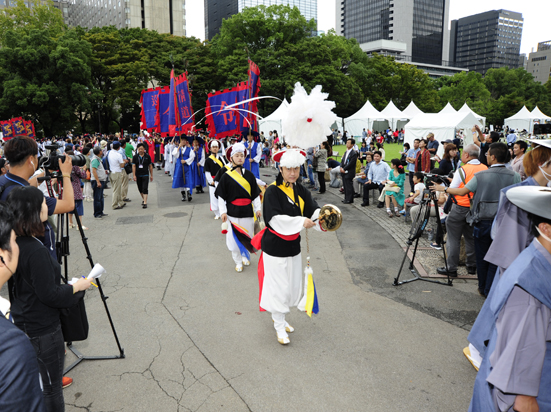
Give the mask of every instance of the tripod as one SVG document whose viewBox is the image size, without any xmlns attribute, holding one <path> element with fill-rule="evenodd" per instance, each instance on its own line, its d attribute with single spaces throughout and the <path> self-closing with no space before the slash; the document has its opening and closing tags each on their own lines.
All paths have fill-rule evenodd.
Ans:
<svg viewBox="0 0 551 412">
<path fill-rule="evenodd" d="M 427 225 L 430 218 L 430 214 L 432 206 L 436 212 L 436 217 L 438 228 L 442 231 L 442 224 L 438 210 L 438 199 L 436 194 L 428 189 L 424 189 L 423 194 L 423 199 L 420 204 L 419 208 L 419 212 L 412 224 L 407 242 L 407 247 L 397 276 L 394 280 L 393 285 L 397 286 L 418 280 L 445 285 L 453 286 L 452 281 L 448 273 L 447 282 L 430 279 L 420 277 L 414 266 L 414 262 L 418 246 L 419 241 Z M 414 277 L 410 279 L 398 281 L 410 248 L 413 244 L 415 242 L 414 249 L 409 268 Z M 442 248 L 446 269 L 448 269 L 447 262 L 447 258 L 444 239 L 442 242 Z"/>
<path fill-rule="evenodd" d="M 103 292 L 100 279 L 96 277 L 95 282 L 96 283 L 117 345 L 119 350 L 119 354 L 111 356 L 88 356 L 84 355 L 74 348 L 72 342 L 67 342 L 67 346 L 76 357 L 77 355 L 77 360 L 70 365 L 64 370 L 64 374 L 66 374 L 84 360 L 97 360 L 120 359 L 125 358 L 124 349 L 122 348 L 117 335 L 113 321 L 106 301 L 109 298 Z M 64 266 L 64 273 L 65 283 L 68 283 L 68 269 L 69 243 L 69 234 L 68 213 L 58 215 L 56 229 L 56 250 L 59 263 Z M 87 242 L 88 238 L 86 237 L 79 217 L 75 207 L 74 213 L 76 221 L 86 253 L 86 256 L 92 268 L 94 267 L 93 259 Z M 58 176 L 52 175 L 45 178 L 47 188 L 50 196 L 54 197 L 54 192 L 51 185 L 51 178 Z M 60 185 L 60 196 L 62 196 L 63 189 L 62 184 L 62 179 L 57 179 Z"/>
</svg>

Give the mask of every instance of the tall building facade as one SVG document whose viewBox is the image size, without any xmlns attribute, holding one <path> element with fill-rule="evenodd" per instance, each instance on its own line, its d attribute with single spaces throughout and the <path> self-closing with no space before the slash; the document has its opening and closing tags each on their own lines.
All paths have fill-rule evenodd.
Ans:
<svg viewBox="0 0 551 412">
<path fill-rule="evenodd" d="M 526 70 L 534 76 L 535 80 L 543 84 L 545 84 L 551 77 L 551 41 L 547 41 L 538 43 L 537 52 L 530 52 L 527 63 Z"/>
<path fill-rule="evenodd" d="M 66 24 L 71 27 L 81 26 L 87 28 L 109 26 L 113 25 L 118 28 L 145 28 L 163 33 L 169 33 L 180 36 L 186 36 L 185 0 L 54 0 L 54 6 L 62 11 L 63 17 Z M 14 5 L 14 0 L 0 0 L 0 9 Z M 25 2 L 28 7 L 42 2 L 39 0 Z"/>
<path fill-rule="evenodd" d="M 515 68 L 519 67 L 520 46 L 523 26 L 523 18 L 521 13 L 505 10 L 493 10 L 451 21 L 450 46 L 449 60 L 455 62 L 456 65 L 485 74 L 488 69 L 504 67 Z"/>
<path fill-rule="evenodd" d="M 443 60 L 447 60 L 448 55 L 449 39 L 448 23 L 449 19 L 449 0 L 336 0 L 336 32 L 348 38 L 355 38 L 361 45 L 384 40 L 405 44 L 405 55 L 413 62 L 441 65 Z"/>
<path fill-rule="evenodd" d="M 262 5 L 268 6 L 273 5 L 283 5 L 296 6 L 304 17 L 309 21 L 313 19 L 317 21 L 317 0 L 227 0 L 223 1 L 219 0 L 204 0 L 205 15 L 205 38 L 209 40 L 213 38 L 220 30 L 223 20 L 229 18 L 233 15 L 242 12 L 244 8 Z"/>
</svg>

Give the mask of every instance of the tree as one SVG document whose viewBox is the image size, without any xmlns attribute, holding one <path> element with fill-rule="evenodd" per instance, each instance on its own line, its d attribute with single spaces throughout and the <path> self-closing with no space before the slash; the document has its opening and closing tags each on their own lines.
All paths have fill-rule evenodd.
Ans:
<svg viewBox="0 0 551 412">
<path fill-rule="evenodd" d="M 445 106 L 448 102 L 458 111 L 465 103 L 475 112 L 486 117 L 490 109 L 491 101 L 490 93 L 485 85 L 481 74 L 473 71 L 469 72 L 459 72 L 452 76 L 441 77 L 436 82 L 441 105 L 440 109 Z"/>
<path fill-rule="evenodd" d="M 14 30 L 9 30 L 5 33 L 3 46 L 0 50 L 0 118 L 22 115 L 37 122 L 43 128 L 45 135 L 61 134 L 73 127 L 77 119 L 75 108 L 86 106 L 89 92 L 92 88 L 89 65 L 91 53 L 90 44 L 81 40 L 75 30 L 68 30 L 59 35 L 57 39 L 52 38 L 48 29 L 31 29 L 27 35 Z"/>
</svg>

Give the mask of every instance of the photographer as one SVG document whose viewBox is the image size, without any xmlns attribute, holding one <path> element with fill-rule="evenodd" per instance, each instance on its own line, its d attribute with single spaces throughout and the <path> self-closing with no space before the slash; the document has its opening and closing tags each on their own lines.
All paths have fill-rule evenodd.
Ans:
<svg viewBox="0 0 551 412">
<path fill-rule="evenodd" d="M 4 412 L 17 412 L 21 411 L 38 412 L 44 411 L 44 403 L 42 391 L 40 386 L 39 369 L 36 354 L 26 335 L 10 322 L 11 315 L 0 310 L 0 382 L 6 383 L 0 391 L 0 410 Z M 5 203 L 0 202 L 0 290 L 17 269 L 19 257 L 19 247 L 16 242 L 16 235 L 12 228 L 13 220 L 13 215 Z"/>
<path fill-rule="evenodd" d="M 487 161 L 491 168 L 476 173 L 462 188 L 449 188 L 446 192 L 452 195 L 466 195 L 470 193 L 474 193 L 470 210 L 466 216 L 466 222 L 473 227 L 474 248 L 476 256 L 476 266 L 479 283 L 479 293 L 484 296 L 488 295 L 497 266 L 484 261 L 484 258 L 492 242 L 490 233 L 493 221 L 497 211 L 501 189 L 522 181 L 519 174 L 505 167 L 509 154 L 507 146 L 503 143 L 492 143 L 487 154 Z M 440 190 L 441 186 L 433 186 L 433 190 Z"/>
<path fill-rule="evenodd" d="M 20 254 L 19 263 L 13 286 L 10 290 L 12 305 L 12 315 L 16 326 L 23 331 L 29 338 L 38 358 L 43 387 L 43 392 L 47 412 L 64 411 L 62 387 L 65 345 L 61 327 L 59 309 L 73 307 L 84 295 L 83 291 L 90 287 L 91 281 L 83 277 L 72 285 L 61 285 L 61 266 L 51 255 L 43 243 L 37 238 L 45 233 L 43 223 L 48 219 L 48 210 L 45 198 L 39 189 L 32 187 L 18 187 L 11 191 L 7 201 L 14 216 L 13 225 Z"/>
<path fill-rule="evenodd" d="M 6 200 L 10 192 L 15 188 L 21 186 L 27 186 L 31 185 L 36 186 L 36 179 L 30 179 L 33 175 L 38 165 L 38 156 L 37 158 L 38 147 L 36 143 L 33 139 L 26 137 L 15 137 L 7 142 L 5 146 L 5 155 L 10 164 L 10 171 L 4 175 L 0 176 L 0 190 L 3 190 L 0 196 L 0 200 Z M 46 197 L 46 202 L 48 210 L 48 216 L 72 212 L 75 208 L 73 188 L 71 182 L 72 162 L 70 157 L 66 157 L 64 162 L 58 159 L 60 173 L 61 171 L 63 182 L 63 199 L 57 199 L 53 197 Z M 44 233 L 43 237 L 39 239 L 49 251 L 53 258 L 57 259 L 55 247 L 55 234 L 51 229 L 50 225 L 46 222 L 44 225 Z"/>
</svg>

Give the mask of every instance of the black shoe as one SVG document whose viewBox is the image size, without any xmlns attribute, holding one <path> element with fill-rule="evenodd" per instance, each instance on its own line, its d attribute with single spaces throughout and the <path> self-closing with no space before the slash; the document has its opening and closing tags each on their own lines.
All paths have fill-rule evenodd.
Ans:
<svg viewBox="0 0 551 412">
<path fill-rule="evenodd" d="M 355 193 L 354 196 L 354 198 L 359 198 L 361 195 L 359 193 Z"/>
<path fill-rule="evenodd" d="M 158 166 L 157 165 L 157 170 L 161 170 L 162 169 Z"/>
<path fill-rule="evenodd" d="M 188 195 L 188 201 L 191 202 L 192 200 L 192 196 L 190 195 Z"/>
<path fill-rule="evenodd" d="M 437 268 L 437 273 L 442 275 L 446 275 L 450 277 L 457 277 L 457 271 L 449 271 L 445 268 L 447 267 L 439 267 L 441 268 Z"/>
<path fill-rule="evenodd" d="M 118 206 L 113 209 L 115 210 L 119 210 L 123 208 L 123 206 Z"/>
<path fill-rule="evenodd" d="M 185 192 L 181 192 L 182 196 L 182 201 L 186 201 L 186 192 L 184 191 Z"/>
<path fill-rule="evenodd" d="M 351 201 L 343 200 L 342 203 L 347 204 L 353 204 L 353 201 Z"/>
<path fill-rule="evenodd" d="M 467 271 L 469 275 L 475 275 L 476 273 L 476 266 L 472 267 L 467 266 Z"/>
<path fill-rule="evenodd" d="M 148 208 L 147 207 L 147 204 L 143 204 L 142 207 L 144 209 Z"/>
<path fill-rule="evenodd" d="M 369 206 L 369 203 L 364 202 L 360 205 L 363 207 L 365 207 Z"/>
<path fill-rule="evenodd" d="M 127 198 L 122 200 L 126 202 L 131 202 L 131 200 Z"/>
<path fill-rule="evenodd" d="M 101 217 L 107 217 L 108 215 L 109 214 L 102 213 Z"/>
<path fill-rule="evenodd" d="M 377 208 L 383 208 L 385 206 L 383 202 L 379 202 L 379 205 L 378 203 Z"/>
</svg>

